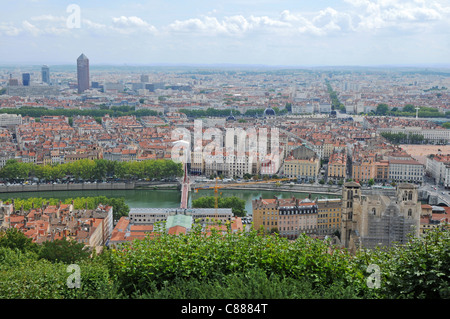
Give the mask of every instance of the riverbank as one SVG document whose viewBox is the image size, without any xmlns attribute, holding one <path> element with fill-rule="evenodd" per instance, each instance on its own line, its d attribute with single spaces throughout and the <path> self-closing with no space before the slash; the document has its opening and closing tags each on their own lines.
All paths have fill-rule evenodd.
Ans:
<svg viewBox="0 0 450 319">
<path fill-rule="evenodd" d="M 88 183 L 54 184 L 24 185 L 0 185 L 0 193 L 29 193 L 34 192 L 87 191 L 110 191 L 133 190 L 180 190 L 180 184 L 176 182 L 160 182 L 132 181 L 130 182 Z M 306 194 L 311 193 L 323 195 L 342 196 L 342 186 L 337 185 L 319 184 L 285 184 L 277 185 L 273 183 L 249 184 L 243 182 L 242 185 L 221 183 L 218 186 L 220 190 L 233 190 L 264 191 L 296 193 L 301 193 Z M 366 187 L 362 187 L 362 191 L 364 195 L 371 195 L 375 193 L 386 195 L 394 195 L 395 189 L 373 189 Z M 216 183 L 191 183 L 191 192 L 198 188 L 203 189 L 213 189 Z"/>
<path fill-rule="evenodd" d="M 303 193 L 311 193 L 327 195 L 331 195 L 340 196 L 342 192 L 342 187 L 337 185 L 297 184 L 285 184 L 277 185 L 273 183 L 261 184 L 247 184 L 244 182 L 240 185 L 235 184 L 228 186 L 225 184 L 218 184 L 219 189 L 236 190 L 240 190 L 244 189 L 247 190 L 270 191 L 284 192 Z M 212 188 L 216 185 L 214 183 L 206 184 L 205 183 L 199 184 L 194 183 L 192 186 L 192 189 L 209 187 Z"/>
<path fill-rule="evenodd" d="M 147 182 L 149 183 L 131 182 L 111 182 L 109 183 L 81 183 L 59 184 L 49 184 L 27 185 L 0 185 L 0 193 L 9 193 L 32 192 L 43 192 L 66 191 L 83 191 L 116 190 L 131 190 L 135 189 L 174 190 L 179 188 L 179 183 L 155 183 Z"/>
</svg>

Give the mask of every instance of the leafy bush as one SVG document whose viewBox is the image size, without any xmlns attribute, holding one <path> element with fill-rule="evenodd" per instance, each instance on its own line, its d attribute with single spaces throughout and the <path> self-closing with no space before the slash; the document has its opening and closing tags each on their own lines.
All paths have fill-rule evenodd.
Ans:
<svg viewBox="0 0 450 319">
<path fill-rule="evenodd" d="M 224 236 L 218 232 L 214 232 L 207 238 L 197 229 L 190 234 L 174 236 L 165 234 L 124 244 L 117 249 L 113 249 L 109 256 L 111 273 L 126 292 L 151 290 L 154 283 L 158 288 L 163 287 L 164 282 L 169 282 L 176 279 L 217 280 L 234 273 L 245 273 L 253 268 L 263 271 L 267 276 L 274 275 L 288 278 L 308 280 L 313 288 L 321 286 L 327 287 L 333 284 L 337 280 L 347 284 L 364 282 L 356 279 L 363 277 L 361 273 L 352 273 L 350 267 L 351 257 L 347 252 L 338 250 L 330 250 L 329 243 L 302 236 L 293 242 L 275 235 L 267 236 L 261 236 L 255 231 L 244 233 L 234 233 Z"/>
<path fill-rule="evenodd" d="M 383 249 L 360 250 L 353 256 L 345 250 L 331 246 L 330 242 L 311 238 L 304 235 L 292 242 L 277 235 L 264 235 L 255 231 L 232 233 L 226 235 L 214 230 L 210 236 L 205 236 L 200 227 L 196 227 L 187 235 L 169 235 L 161 232 L 154 237 L 123 244 L 106 249 L 102 254 L 76 261 L 80 271 L 80 288 L 68 287 L 68 280 L 72 273 L 68 267 L 73 260 L 51 262 L 33 245 L 19 245 L 12 248 L 3 236 L 0 242 L 0 298 L 31 299 L 143 298 L 212 299 L 289 299 L 340 298 L 353 299 L 362 298 L 397 299 L 401 298 L 416 299 L 420 298 L 437 299 L 449 299 L 450 257 L 449 230 L 434 230 L 419 238 L 413 238 L 407 245 Z M 369 265 L 379 266 L 379 286 L 369 286 Z M 17 233 L 10 237 L 20 239 Z"/>
<path fill-rule="evenodd" d="M 100 262 L 93 260 L 79 263 L 80 271 L 80 288 L 70 288 L 68 285 L 69 276 L 73 275 L 67 264 L 61 263 L 53 263 L 44 259 L 38 259 L 37 255 L 8 248 L 0 248 L 0 299 L 63 299 L 108 298 L 114 298 L 118 296 L 116 291 L 114 282 L 110 280 L 107 268 Z"/>
<path fill-rule="evenodd" d="M 441 298 L 450 299 L 450 231 L 435 229 L 426 233 L 423 237 L 417 238 L 412 238 L 411 241 L 404 246 L 396 246 L 386 250 L 380 249 L 368 252 L 363 251 L 359 252 L 355 259 L 365 268 L 370 264 L 375 264 L 379 266 L 381 271 L 380 286 L 380 292 L 384 298 L 420 298 L 432 299 Z"/>
<path fill-rule="evenodd" d="M 211 279 L 201 280 L 197 279 L 177 278 L 171 282 L 165 281 L 160 289 L 156 287 L 155 282 L 150 282 L 150 289 L 145 292 L 134 292 L 131 298 L 136 299 L 140 298 L 145 299 L 342 299 L 358 298 L 357 293 L 350 287 L 343 287 L 342 283 L 337 283 L 329 287 L 313 288 L 309 281 L 284 277 L 274 274 L 268 276 L 260 269 L 255 269 L 242 273 L 234 273 L 224 276 L 219 279 Z"/>
</svg>

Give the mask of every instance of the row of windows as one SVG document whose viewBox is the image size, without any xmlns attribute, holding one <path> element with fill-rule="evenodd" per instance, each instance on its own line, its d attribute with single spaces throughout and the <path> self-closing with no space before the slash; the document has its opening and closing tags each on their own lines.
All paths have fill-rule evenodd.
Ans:
<svg viewBox="0 0 450 319">
<path fill-rule="evenodd" d="M 331 219 L 331 217 L 328 221 L 328 219 L 322 219 L 318 221 L 318 223 L 322 223 L 326 224 L 327 223 L 332 223 L 339 222 L 340 219 L 339 218 L 335 218 Z"/>
<path fill-rule="evenodd" d="M 318 214 L 318 218 L 324 218 L 329 217 L 340 216 L 340 213 L 330 213 L 328 214 Z"/>
</svg>

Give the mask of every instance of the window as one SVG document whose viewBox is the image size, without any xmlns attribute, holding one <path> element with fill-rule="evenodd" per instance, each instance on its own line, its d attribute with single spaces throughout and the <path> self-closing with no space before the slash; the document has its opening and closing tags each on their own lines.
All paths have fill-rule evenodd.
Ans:
<svg viewBox="0 0 450 319">
<path fill-rule="evenodd" d="M 411 217 L 412 215 L 412 209 L 409 209 L 408 212 L 408 217 Z"/>
</svg>

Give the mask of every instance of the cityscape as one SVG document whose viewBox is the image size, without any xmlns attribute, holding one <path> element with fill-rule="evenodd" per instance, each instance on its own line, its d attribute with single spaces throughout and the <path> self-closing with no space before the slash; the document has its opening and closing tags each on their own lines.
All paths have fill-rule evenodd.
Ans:
<svg viewBox="0 0 450 319">
<path fill-rule="evenodd" d="M 1 278 L 0 293 L 1 299 L 87 299 L 181 299 L 176 314 L 275 313 L 270 303 L 255 303 L 265 299 L 285 299 L 295 287 L 309 290 L 293 299 L 445 299 L 449 298 L 450 130 L 450 68 L 445 43 L 439 54 L 411 54 L 401 62 L 402 42 L 392 52 L 391 60 L 376 54 L 350 63 L 339 48 L 341 58 L 320 60 L 315 46 L 338 32 L 374 35 L 370 23 L 377 21 L 369 9 L 376 5 L 385 23 L 378 28 L 400 28 L 401 16 L 429 29 L 408 36 L 422 38 L 450 13 L 450 6 L 439 1 L 394 1 L 390 6 L 380 1 L 347 1 L 318 10 L 312 3 L 302 8 L 315 17 L 284 10 L 278 18 L 263 16 L 271 7 L 268 2 L 246 20 L 247 6 L 239 4 L 250 30 L 234 35 L 232 24 L 242 23 L 223 2 L 209 14 L 228 14 L 219 19 L 207 17 L 183 20 L 181 15 L 168 27 L 153 25 L 135 16 L 113 18 L 113 27 L 93 20 L 93 7 L 74 4 L 62 8 L 66 16 L 40 15 L 19 27 L 0 23 L 0 41 L 10 36 L 12 49 L 19 45 L 14 37 L 26 31 L 47 43 L 50 33 L 64 41 L 67 32 L 92 32 L 99 42 L 111 40 L 102 32 L 109 28 L 117 32 L 117 40 L 126 36 L 142 38 L 132 27 L 155 39 L 165 34 L 168 55 L 152 64 L 142 62 L 142 55 L 130 54 L 129 61 L 114 59 L 118 53 L 100 53 L 88 36 L 85 47 L 69 45 L 48 56 L 37 48 L 33 59 L 18 60 L 3 49 L 0 53 L 0 241 Z M 235 44 L 248 37 L 243 51 L 267 31 L 267 40 L 300 25 L 302 36 L 311 37 L 310 58 L 295 64 L 291 47 L 286 49 L 286 62 L 262 53 L 252 61 L 250 47 L 238 61 L 235 51 L 218 55 L 220 60 L 195 55 L 192 41 L 195 33 L 213 48 L 210 36 L 202 34 L 208 29 L 218 38 L 235 36 Z M 48 261 L 60 288 L 10 290 L 8 280 L 21 287 L 24 278 L 12 276 L 12 265 L 27 259 L 36 262 L 36 279 Z M 186 28 L 186 61 L 174 60 L 173 49 L 181 28 Z M 222 302 L 230 298 L 255 300 L 245 305 Z M 81 267 L 81 276 L 60 270 L 67 266 Z M 206 302 L 193 305 L 191 299 L 221 299 L 216 305 Z M 37 27 L 53 21 L 63 32 Z M 267 288 L 264 292 L 251 286 L 254 279 Z M 232 286 L 245 278 L 250 282 L 248 287 Z M 286 39 L 277 39 L 275 57 Z M 102 279 L 94 279 L 96 272 L 106 274 Z M 421 254 L 422 265 L 412 261 Z M 154 22 L 165 23 L 166 14 Z M 126 42 L 134 52 L 135 41 Z M 362 44 L 355 45 L 355 52 L 362 49 Z M 437 32 L 430 41 L 441 38 Z"/>
</svg>

